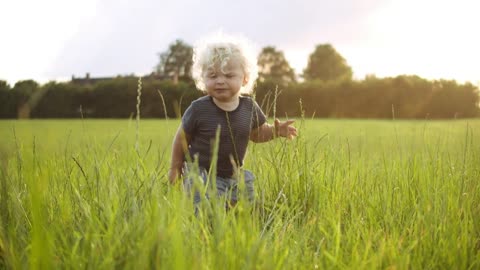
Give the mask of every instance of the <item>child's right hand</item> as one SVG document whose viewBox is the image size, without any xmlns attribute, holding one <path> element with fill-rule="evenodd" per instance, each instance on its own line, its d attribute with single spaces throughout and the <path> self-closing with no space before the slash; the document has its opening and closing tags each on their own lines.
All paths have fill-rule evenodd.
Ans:
<svg viewBox="0 0 480 270">
<path fill-rule="evenodd" d="M 173 185 L 176 184 L 177 180 L 179 177 L 179 173 L 177 169 L 170 169 L 168 173 L 168 177 L 169 183 Z"/>
<path fill-rule="evenodd" d="M 275 124 L 275 131 L 277 136 L 284 137 L 288 139 L 292 139 L 297 136 L 297 130 L 294 126 L 290 126 L 296 121 L 294 120 L 280 121 L 279 119 L 275 119 L 274 126 Z"/>
</svg>

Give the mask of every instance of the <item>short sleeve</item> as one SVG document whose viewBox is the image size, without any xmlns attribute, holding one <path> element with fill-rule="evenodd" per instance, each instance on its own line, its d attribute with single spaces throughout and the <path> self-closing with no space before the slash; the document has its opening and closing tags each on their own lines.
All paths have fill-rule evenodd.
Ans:
<svg viewBox="0 0 480 270">
<path fill-rule="evenodd" d="M 263 125 L 266 121 L 266 117 L 264 113 L 256 102 L 256 101 L 252 99 L 253 106 L 252 117 L 252 129 L 255 129 Z"/>
<path fill-rule="evenodd" d="M 196 127 L 196 119 L 194 111 L 195 109 L 195 105 L 193 102 L 186 110 L 182 117 L 182 127 L 187 134 L 193 134 Z"/>
</svg>

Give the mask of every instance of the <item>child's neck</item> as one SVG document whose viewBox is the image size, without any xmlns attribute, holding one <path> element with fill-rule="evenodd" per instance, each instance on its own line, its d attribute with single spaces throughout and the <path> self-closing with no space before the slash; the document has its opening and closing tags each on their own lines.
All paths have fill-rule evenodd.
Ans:
<svg viewBox="0 0 480 270">
<path fill-rule="evenodd" d="M 213 102 L 220 108 L 223 110 L 228 112 L 233 111 L 238 107 L 240 98 L 238 96 L 228 101 L 222 101 L 212 97 Z"/>
</svg>

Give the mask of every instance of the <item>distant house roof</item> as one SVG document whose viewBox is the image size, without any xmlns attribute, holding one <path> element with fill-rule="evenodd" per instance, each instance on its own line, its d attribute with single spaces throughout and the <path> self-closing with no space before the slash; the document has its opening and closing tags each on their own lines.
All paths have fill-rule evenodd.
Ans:
<svg viewBox="0 0 480 270">
<path fill-rule="evenodd" d="M 79 85 L 92 85 L 99 82 L 111 80 L 116 78 L 119 76 L 113 77 L 92 77 L 91 78 L 90 73 L 86 73 L 85 77 L 78 78 L 73 75 L 72 74 L 71 83 Z M 170 77 L 153 72 L 149 74 L 141 77 L 144 80 L 167 80 L 172 78 Z M 130 76 L 134 77 L 134 74 Z"/>
<path fill-rule="evenodd" d="M 89 85 L 97 83 L 97 82 L 106 81 L 113 79 L 115 78 L 113 77 L 98 77 L 94 78 L 90 77 L 90 73 L 86 73 L 85 77 L 81 78 L 76 78 L 73 74 L 72 77 L 71 82 L 75 84 L 82 85 Z"/>
</svg>

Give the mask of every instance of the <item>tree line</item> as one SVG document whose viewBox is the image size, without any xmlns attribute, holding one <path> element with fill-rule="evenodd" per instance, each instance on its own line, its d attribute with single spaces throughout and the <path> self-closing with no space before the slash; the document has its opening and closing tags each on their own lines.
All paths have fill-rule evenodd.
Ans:
<svg viewBox="0 0 480 270">
<path fill-rule="evenodd" d="M 258 57 L 259 75 L 253 96 L 269 116 L 309 117 L 366 118 L 403 118 L 410 119 L 463 118 L 480 116 L 479 101 L 479 88 L 470 83 L 461 84 L 453 80 L 428 80 L 412 75 L 402 75 L 395 77 L 379 78 L 373 75 L 366 76 L 363 80 L 354 80 L 352 76 L 353 72 L 343 57 L 329 44 L 319 44 L 309 56 L 308 63 L 299 80 L 281 51 L 272 46 L 264 47 Z M 190 75 L 192 52 L 192 47 L 180 40 L 171 43 L 167 50 L 159 54 L 159 62 L 152 74 L 143 77 L 139 85 L 139 78 L 132 76 L 119 76 L 102 80 L 73 80 L 69 82 L 51 82 L 41 85 L 32 80 L 19 81 L 12 87 L 4 81 L 0 80 L 0 118 L 126 118 L 135 116 L 138 90 L 141 89 L 141 100 L 140 113 L 143 118 L 172 118 L 180 116 L 192 101 L 204 94 L 196 89 Z"/>
</svg>

